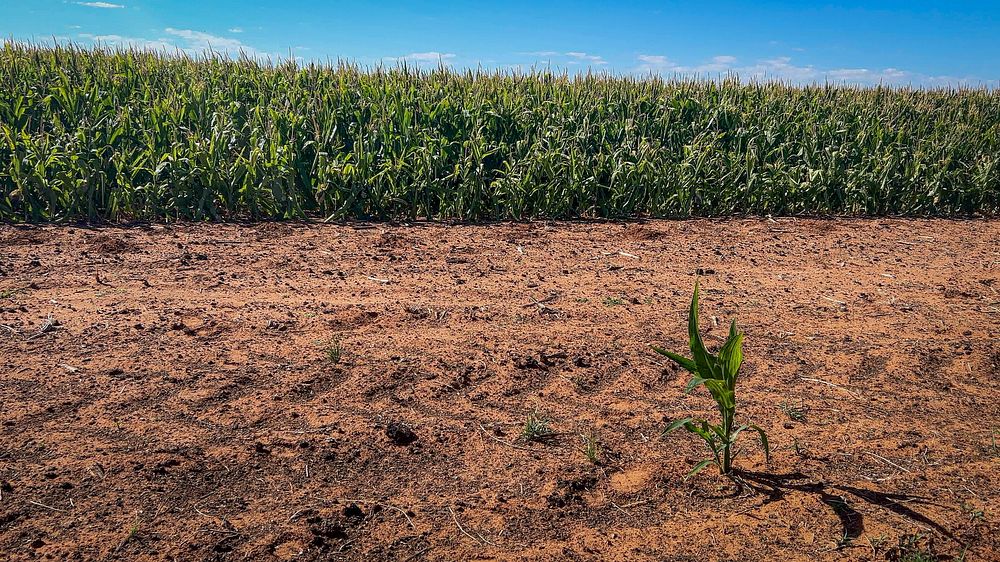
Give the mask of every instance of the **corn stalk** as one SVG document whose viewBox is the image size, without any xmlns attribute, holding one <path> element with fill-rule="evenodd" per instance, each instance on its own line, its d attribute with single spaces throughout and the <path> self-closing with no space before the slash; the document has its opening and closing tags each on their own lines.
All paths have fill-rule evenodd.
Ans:
<svg viewBox="0 0 1000 562">
<path fill-rule="evenodd" d="M 692 358 L 688 358 L 653 345 L 655 351 L 669 358 L 691 373 L 692 377 L 685 387 L 685 393 L 689 393 L 700 386 L 706 386 L 717 406 L 722 421 L 718 424 L 712 424 L 705 420 L 688 417 L 672 421 L 662 433 L 667 434 L 682 428 L 703 438 L 713 457 L 698 462 L 688 475 L 693 476 L 709 465 L 715 464 L 723 475 L 730 475 L 733 470 L 734 446 L 739 435 L 746 429 L 752 429 L 758 433 L 766 457 L 769 461 L 769 446 L 766 434 L 759 426 L 751 424 L 735 425 L 738 374 L 743 361 L 742 346 L 744 334 L 737 330 L 735 320 L 731 322 L 728 337 L 716 356 L 706 349 L 699 332 L 698 319 L 699 297 L 699 285 L 697 281 L 689 312 L 688 329 Z"/>
</svg>

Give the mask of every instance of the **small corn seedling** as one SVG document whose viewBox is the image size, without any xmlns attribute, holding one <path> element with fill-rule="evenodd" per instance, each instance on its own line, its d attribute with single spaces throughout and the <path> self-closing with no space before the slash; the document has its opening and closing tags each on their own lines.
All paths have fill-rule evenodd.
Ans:
<svg viewBox="0 0 1000 562">
<path fill-rule="evenodd" d="M 707 466 L 715 464 L 723 475 L 731 475 L 735 441 L 746 428 L 758 432 L 764 450 L 766 459 L 770 459 L 769 446 L 766 434 L 760 427 L 750 424 L 735 426 L 736 410 L 736 388 L 738 373 L 743 361 L 742 346 L 744 334 L 737 331 L 735 319 L 731 324 L 727 340 L 716 355 L 709 353 L 699 333 L 698 317 L 699 289 L 697 280 L 690 308 L 688 327 L 692 358 L 687 358 L 655 346 L 654 350 L 677 363 L 693 375 L 684 392 L 689 393 L 699 386 L 705 385 L 716 403 L 722 420 L 720 424 L 714 425 L 702 419 L 685 418 L 674 421 L 662 433 L 667 434 L 681 427 L 702 438 L 712 453 L 712 457 L 699 462 L 689 473 L 688 477 L 698 473 Z"/>
</svg>

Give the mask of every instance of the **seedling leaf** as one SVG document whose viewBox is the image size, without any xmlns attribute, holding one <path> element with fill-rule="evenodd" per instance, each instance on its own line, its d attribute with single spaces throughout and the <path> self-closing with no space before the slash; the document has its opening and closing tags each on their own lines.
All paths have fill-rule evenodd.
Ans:
<svg viewBox="0 0 1000 562">
<path fill-rule="evenodd" d="M 750 427 L 758 432 L 765 455 L 766 462 L 770 463 L 770 456 L 769 443 L 766 434 L 763 429 L 756 425 L 751 424 Z"/>
<path fill-rule="evenodd" d="M 654 345 L 655 346 L 651 346 L 654 351 L 669 358 L 680 365 L 683 368 L 692 373 L 697 372 L 697 364 L 692 360 Z"/>
<path fill-rule="evenodd" d="M 681 427 L 689 424 L 693 419 L 689 417 L 676 420 L 668 425 L 662 432 L 661 435 L 666 435 L 672 432 Z"/>
<path fill-rule="evenodd" d="M 695 376 L 687 384 L 684 390 L 684 394 L 688 394 L 698 386 L 704 384 L 708 379 Z"/>
<path fill-rule="evenodd" d="M 698 473 L 703 469 L 708 466 L 716 462 L 712 459 L 708 459 L 698 462 L 691 471 L 686 475 L 685 480 L 689 479 Z"/>
</svg>

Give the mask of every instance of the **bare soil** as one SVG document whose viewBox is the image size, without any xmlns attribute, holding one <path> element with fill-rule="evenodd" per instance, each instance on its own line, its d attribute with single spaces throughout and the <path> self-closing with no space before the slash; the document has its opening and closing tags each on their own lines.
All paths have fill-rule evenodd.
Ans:
<svg viewBox="0 0 1000 562">
<path fill-rule="evenodd" d="M 1000 221 L 786 220 L 395 226 L 293 224 L 145 226 L 132 228 L 0 227 L 0 558 L 15 560 L 883 560 L 921 551 L 947 559 L 1000 560 Z M 687 471 L 706 454 L 702 443 L 682 432 L 660 437 L 664 424 L 680 416 L 716 416 L 705 389 L 684 395 L 686 376 L 650 350 L 650 344 L 686 350 L 686 312 L 697 270 L 703 284 L 702 322 L 710 348 L 719 345 L 731 317 L 748 333 L 738 415 L 767 429 L 774 453 L 770 465 L 749 435 L 738 458 L 743 488 L 709 469 L 685 481 Z M 553 435 L 539 442 L 523 439 L 522 428 L 531 413 L 548 420 Z M 597 463 L 586 458 L 582 434 L 598 442 Z"/>
</svg>

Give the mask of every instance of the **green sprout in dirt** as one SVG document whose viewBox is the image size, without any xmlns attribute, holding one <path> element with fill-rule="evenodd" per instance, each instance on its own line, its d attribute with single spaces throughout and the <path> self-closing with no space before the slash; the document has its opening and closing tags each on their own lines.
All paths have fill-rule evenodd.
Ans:
<svg viewBox="0 0 1000 562">
<path fill-rule="evenodd" d="M 766 458 L 770 459 L 768 440 L 764 431 L 756 425 L 748 424 L 736 426 L 736 388 L 738 373 L 743 361 L 742 346 L 744 334 L 737 331 L 735 320 L 731 323 L 728 338 L 716 356 L 708 352 L 699 333 L 698 318 L 699 286 L 697 280 L 690 308 L 688 328 L 692 355 L 690 359 L 655 346 L 654 350 L 674 361 L 693 375 L 684 392 L 688 393 L 703 384 L 709 391 L 717 406 L 722 419 L 720 424 L 714 425 L 702 419 L 685 418 L 674 421 L 664 430 L 664 435 L 682 427 L 702 438 L 712 453 L 712 457 L 699 462 L 687 476 L 692 476 L 711 464 L 717 465 L 723 475 L 732 474 L 733 447 L 740 433 L 751 428 L 759 434 Z"/>
<path fill-rule="evenodd" d="M 872 551 L 872 555 L 873 559 L 877 557 L 878 553 L 883 547 L 887 541 L 887 537 L 883 534 L 876 537 L 870 536 L 866 537 L 869 546 Z"/>
<path fill-rule="evenodd" d="M 898 545 L 891 554 L 896 561 L 903 562 L 934 562 L 938 560 L 938 556 L 934 553 L 925 536 L 920 534 L 900 536 Z"/>
<path fill-rule="evenodd" d="M 116 553 L 122 549 L 132 541 L 138 538 L 140 530 L 140 520 L 136 518 L 129 530 L 127 535 L 118 545 L 114 550 L 113 553 Z"/>
<path fill-rule="evenodd" d="M 549 419 L 545 416 L 536 410 L 529 413 L 522 430 L 522 437 L 527 441 L 543 441 L 551 438 L 554 434 L 550 426 Z"/>
<path fill-rule="evenodd" d="M 798 422 L 804 422 L 805 420 L 808 409 L 800 403 L 799 405 L 794 405 L 786 401 L 781 404 L 781 410 L 792 420 Z"/>
<path fill-rule="evenodd" d="M 983 520 L 985 513 L 982 509 L 979 509 L 971 504 L 967 504 L 965 501 L 961 502 L 961 507 L 962 511 L 968 515 L 970 522 L 975 522 Z"/>
<path fill-rule="evenodd" d="M 598 438 L 595 432 L 588 432 L 586 433 L 581 433 L 580 436 L 582 443 L 581 450 L 585 456 L 591 463 L 596 465 L 600 464 L 601 450 L 601 446 Z"/>
<path fill-rule="evenodd" d="M 342 346 L 339 339 L 332 339 L 326 350 L 326 355 L 329 362 L 335 365 L 339 364 L 342 358 Z"/>
<path fill-rule="evenodd" d="M 4 290 L 0 290 L 0 300 L 12 298 L 18 294 L 18 293 L 24 289 L 6 289 Z"/>
</svg>

